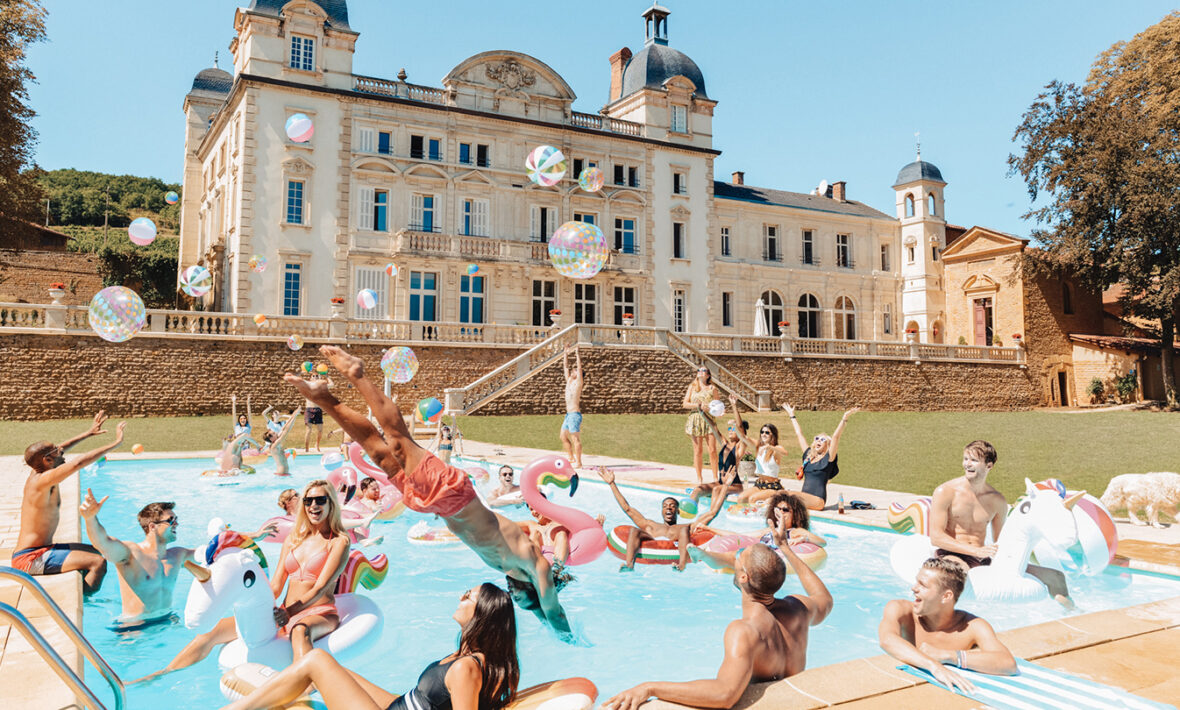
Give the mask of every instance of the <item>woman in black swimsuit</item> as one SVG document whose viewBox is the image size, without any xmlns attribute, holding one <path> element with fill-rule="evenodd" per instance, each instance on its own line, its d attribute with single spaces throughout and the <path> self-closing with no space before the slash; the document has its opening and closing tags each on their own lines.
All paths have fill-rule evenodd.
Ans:
<svg viewBox="0 0 1180 710">
<path fill-rule="evenodd" d="M 831 436 L 822 433 L 815 436 L 811 446 L 807 442 L 796 418 L 794 409 L 788 404 L 784 404 L 783 408 L 788 414 L 800 445 L 804 450 L 802 457 L 801 476 L 804 480 L 802 491 L 796 494 L 809 510 L 821 510 L 826 506 L 827 490 L 827 483 L 839 473 L 839 467 L 837 461 L 839 441 L 849 417 L 860 409 L 856 406 L 844 413 L 839 425 Z"/>
<path fill-rule="evenodd" d="M 250 695 L 228 706 L 228 710 L 260 709 L 286 705 L 304 694 L 309 684 L 315 684 L 329 710 L 449 710 L 453 707 L 499 710 L 514 700 L 519 679 L 519 669 L 516 647 L 515 611 L 508 593 L 490 582 L 464 592 L 453 617 L 462 627 L 458 650 L 426 667 L 413 690 L 402 696 L 394 695 L 342 666 L 327 652 L 317 649 L 274 676 Z"/>
</svg>

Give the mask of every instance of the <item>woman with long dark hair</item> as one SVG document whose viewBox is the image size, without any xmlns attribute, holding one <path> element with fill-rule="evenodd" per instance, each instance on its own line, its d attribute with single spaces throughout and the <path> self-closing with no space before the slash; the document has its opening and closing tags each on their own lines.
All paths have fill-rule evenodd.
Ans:
<svg viewBox="0 0 1180 710">
<path fill-rule="evenodd" d="M 286 669 L 276 674 L 251 694 L 227 706 L 227 710 L 262 709 L 285 705 L 304 695 L 309 684 L 315 684 L 329 710 L 500 710 L 515 699 L 520 674 L 516 646 L 515 612 L 509 594 L 492 583 L 484 583 L 463 593 L 453 617 L 461 628 L 457 651 L 427 666 L 421 674 L 415 687 L 402 697 L 389 692 L 342 666 L 325 651 L 316 649 Z"/>
<path fill-rule="evenodd" d="M 808 542 L 820 547 L 826 547 L 827 540 L 810 530 L 810 518 L 808 510 L 801 499 L 791 492 L 780 491 L 771 498 L 766 511 L 766 528 L 752 535 L 758 536 L 758 542 L 766 545 L 777 551 L 775 536 L 776 531 L 781 532 L 784 539 L 791 545 Z M 714 569 L 733 570 L 735 558 L 740 551 L 713 552 L 704 548 L 694 546 L 689 548 L 690 556 L 696 561 L 703 561 Z"/>
</svg>

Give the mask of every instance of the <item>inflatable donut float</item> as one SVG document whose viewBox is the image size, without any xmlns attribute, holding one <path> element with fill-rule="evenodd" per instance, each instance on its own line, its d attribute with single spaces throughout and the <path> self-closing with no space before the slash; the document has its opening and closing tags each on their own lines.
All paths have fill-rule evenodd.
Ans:
<svg viewBox="0 0 1180 710">
<path fill-rule="evenodd" d="M 756 535 L 725 535 L 715 537 L 702 547 L 711 552 L 734 552 L 760 542 L 760 537 Z M 821 569 L 827 561 L 828 555 L 825 548 L 808 541 L 789 545 L 791 549 L 811 570 L 817 571 Z M 789 563 L 786 567 L 786 574 L 791 575 L 796 574 Z M 732 573 L 732 569 L 719 570 Z"/>
<path fill-rule="evenodd" d="M 663 539 L 642 541 L 636 560 L 640 564 L 659 564 L 670 565 L 679 562 L 680 554 L 675 541 Z M 625 560 L 627 544 L 634 527 L 626 525 L 621 525 L 614 528 L 607 537 L 607 543 L 610 550 L 618 557 Z M 702 531 L 691 536 L 691 543 L 701 547 L 715 536 L 714 532 Z"/>
<path fill-rule="evenodd" d="M 220 689 L 223 695 L 227 700 L 234 701 L 239 700 L 251 694 L 278 672 L 269 666 L 259 663 L 243 663 L 225 672 L 221 677 L 219 684 Z M 323 710 L 327 707 L 323 703 L 313 700 L 310 695 L 305 695 L 290 703 L 278 706 L 286 710 Z"/>
<path fill-rule="evenodd" d="M 241 475 L 246 475 L 255 474 L 256 470 L 251 466 L 244 464 L 239 468 L 233 468 L 226 470 L 206 470 L 200 474 L 204 477 L 233 477 Z"/>
<path fill-rule="evenodd" d="M 420 521 L 411 526 L 407 533 L 407 542 L 419 545 L 459 545 L 462 541 L 445 527 L 430 527 L 426 521 Z"/>
</svg>

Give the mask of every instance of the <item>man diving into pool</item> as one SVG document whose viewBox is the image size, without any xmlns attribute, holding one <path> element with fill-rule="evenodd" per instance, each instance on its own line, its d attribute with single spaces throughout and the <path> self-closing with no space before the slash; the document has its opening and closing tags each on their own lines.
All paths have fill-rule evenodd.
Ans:
<svg viewBox="0 0 1180 710">
<path fill-rule="evenodd" d="M 384 432 L 384 437 L 363 415 L 340 403 L 323 380 L 308 381 L 289 373 L 283 378 L 311 402 L 323 409 L 364 449 L 372 461 L 383 469 L 402 492 L 405 505 L 415 511 L 437 514 L 443 518 L 448 528 L 490 566 L 506 575 L 510 594 L 521 607 L 531 611 L 568 641 L 572 639 L 569 623 L 557 597 L 558 587 L 570 578 L 552 567 L 540 550 L 515 522 L 492 512 L 479 500 L 466 472 L 446 464 L 415 442 L 405 424 L 397 404 L 365 377 L 363 361 L 334 346 L 322 346 L 321 352 L 337 370 L 343 374 L 362 396 Z"/>
<path fill-rule="evenodd" d="M 686 682 L 658 682 L 642 683 L 607 700 L 601 707 L 616 710 L 633 710 L 654 697 L 669 702 L 704 708 L 731 708 L 741 697 L 750 683 L 777 680 L 797 674 L 805 669 L 809 628 L 822 622 L 834 606 L 831 595 L 816 573 L 796 556 L 785 539 L 785 529 L 775 530 L 777 544 L 798 578 L 805 592 L 781 598 L 773 596 L 785 581 L 786 569 L 782 557 L 761 542 L 741 551 L 735 560 L 733 584 L 741 591 L 741 618 L 730 623 L 724 633 L 724 657 L 716 677 Z"/>
</svg>

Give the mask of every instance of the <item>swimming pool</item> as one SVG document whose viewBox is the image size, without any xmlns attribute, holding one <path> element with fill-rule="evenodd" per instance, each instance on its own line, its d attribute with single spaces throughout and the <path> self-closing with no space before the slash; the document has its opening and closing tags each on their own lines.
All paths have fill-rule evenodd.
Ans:
<svg viewBox="0 0 1180 710">
<path fill-rule="evenodd" d="M 604 698 L 644 680 L 686 680 L 714 675 L 723 655 L 721 640 L 726 625 L 740 614 L 740 596 L 730 577 L 693 564 L 682 574 L 667 566 L 638 566 L 633 573 L 619 574 L 619 560 L 608 552 L 591 564 L 571 569 L 577 578 L 560 596 L 573 625 L 592 646 L 576 647 L 560 642 L 529 613 L 517 614 L 523 686 L 577 674 L 594 680 Z M 383 586 L 367 593 L 385 612 L 385 635 L 365 657 L 349 666 L 395 693 L 408 691 L 425 665 L 453 651 L 458 629 L 451 617 L 461 592 L 482 581 L 504 582 L 464 546 L 432 547 L 408 544 L 405 536 L 411 524 L 431 517 L 410 512 L 374 528 L 385 540 L 365 553 L 385 552 L 392 565 Z M 209 459 L 127 460 L 85 470 L 80 484 L 110 498 L 100 516 L 111 535 L 138 542 L 142 534 L 134 515 L 148 502 L 173 499 L 179 519 L 178 544 L 196 546 L 207 542 L 206 525 L 211 516 L 221 517 L 241 530 L 251 530 L 280 512 L 276 504 L 279 491 L 322 476 L 318 456 L 301 456 L 293 461 L 291 478 L 274 478 L 270 461 L 261 467 L 263 473 L 234 479 L 201 479 L 199 472 L 210 467 Z M 876 628 L 886 601 L 908 596 L 908 586 L 893 575 L 887 555 L 896 535 L 817 520 L 812 529 L 829 539 L 827 564 L 820 573 L 836 600 L 832 616 L 812 631 L 807 665 L 813 667 L 877 654 Z M 163 667 L 192 637 L 182 623 L 119 635 L 106 628 L 120 613 L 118 585 L 111 572 L 101 591 L 85 603 L 84 633 L 125 680 L 139 677 Z M 1180 596 L 1180 581 L 1144 574 L 1110 573 L 1091 578 L 1071 578 L 1071 590 L 1082 613 Z M 143 708 L 182 704 L 186 707 L 219 707 L 224 701 L 218 689 L 219 672 L 214 654 L 196 666 L 129 689 L 128 707 Z M 1052 600 L 1024 604 L 964 602 L 961 606 L 988 619 L 999 630 L 1066 617 Z M 627 522 L 607 488 L 589 472 L 572 500 L 559 490 L 553 501 L 607 516 L 607 528 Z M 628 500 L 645 515 L 656 517 L 663 493 L 623 487 Z M 191 579 L 182 571 L 174 604 L 182 612 Z M 802 591 L 794 576 L 789 576 L 781 594 Z M 277 561 L 278 545 L 262 545 L 273 565 Z M 512 519 L 526 519 L 527 510 L 501 509 Z M 742 529 L 721 515 L 718 526 Z"/>
</svg>

